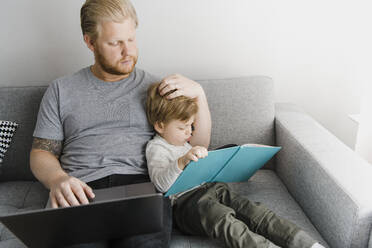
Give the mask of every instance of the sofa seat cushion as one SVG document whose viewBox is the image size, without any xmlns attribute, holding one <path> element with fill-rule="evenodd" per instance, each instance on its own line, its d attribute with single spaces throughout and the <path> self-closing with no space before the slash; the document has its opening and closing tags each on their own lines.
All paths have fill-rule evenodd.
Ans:
<svg viewBox="0 0 372 248">
<path fill-rule="evenodd" d="M 48 199 L 48 191 L 42 184 L 38 182 L 28 181 L 16 181 L 12 182 L 4 182 L 0 183 L 0 215 L 4 215 L 24 211 L 44 208 Z M 22 247 L 20 241 L 0 222 L 0 247 Z"/>
<path fill-rule="evenodd" d="M 235 191 L 253 201 L 258 201 L 262 202 L 280 216 L 288 219 L 294 222 L 313 237 L 325 245 L 326 244 L 316 229 L 303 212 L 298 204 L 291 196 L 283 184 L 273 170 L 259 170 L 248 182 L 240 183 L 229 183 L 230 187 Z M 44 208 L 48 198 L 48 192 L 40 182 L 28 182 L 19 181 L 15 182 L 10 182 L 0 183 L 0 215 L 28 210 Z M 192 236 L 188 236 L 184 235 L 175 229 L 172 234 L 171 248 L 192 247 L 224 247 L 222 243 L 216 240 L 211 240 L 204 237 Z M 11 234 L 9 230 L 0 223 L 0 248 L 5 247 L 9 248 L 16 247 L 24 247 L 20 241 Z"/>
<path fill-rule="evenodd" d="M 0 248 L 27 248 L 26 245 L 23 244 L 19 239 L 15 238 L 10 238 L 12 239 L 8 239 L 6 240 L 0 241 Z"/>
<path fill-rule="evenodd" d="M 242 183 L 229 183 L 231 189 L 253 201 L 264 203 L 269 209 L 273 210 L 276 214 L 293 222 L 305 231 L 315 239 L 319 241 L 324 245 L 327 246 L 327 245 L 317 230 L 303 212 L 301 208 L 289 193 L 284 185 L 274 171 L 270 170 L 260 170 L 246 182 Z M 204 237 L 182 235 L 179 230 L 174 230 L 172 234 L 171 248 L 190 247 L 225 247 L 222 243 L 215 240 L 211 240 Z"/>
</svg>

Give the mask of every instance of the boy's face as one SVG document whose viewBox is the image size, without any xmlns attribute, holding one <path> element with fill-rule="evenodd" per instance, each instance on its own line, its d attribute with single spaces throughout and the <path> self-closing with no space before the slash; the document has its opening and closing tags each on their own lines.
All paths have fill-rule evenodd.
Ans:
<svg viewBox="0 0 372 248">
<path fill-rule="evenodd" d="M 192 124 L 194 121 L 195 116 L 192 116 L 189 120 L 185 121 L 177 120 L 173 120 L 169 122 L 166 124 L 160 123 L 156 123 L 155 125 L 155 129 L 159 134 L 162 137 L 169 143 L 173 145 L 179 146 L 183 146 L 191 137 L 192 129 Z"/>
</svg>

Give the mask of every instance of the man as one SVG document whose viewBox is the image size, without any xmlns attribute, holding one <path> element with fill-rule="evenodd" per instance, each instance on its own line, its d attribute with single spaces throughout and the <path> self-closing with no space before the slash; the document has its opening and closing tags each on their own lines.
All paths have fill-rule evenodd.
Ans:
<svg viewBox="0 0 372 248">
<path fill-rule="evenodd" d="M 81 9 L 81 24 L 84 40 L 88 48 L 94 53 L 95 63 L 71 75 L 57 79 L 50 84 L 42 100 L 34 133 L 34 140 L 30 156 L 30 165 L 34 176 L 50 190 L 49 199 L 52 208 L 80 205 L 88 203 L 88 198 L 94 198 L 93 189 L 149 181 L 145 158 L 145 144 L 153 137 L 153 131 L 146 118 L 145 109 L 146 89 L 151 84 L 159 79 L 135 67 L 138 56 L 136 37 L 136 28 L 138 24 L 136 13 L 129 0 L 87 0 Z M 195 119 L 193 136 L 190 142 L 193 145 L 200 145 L 208 147 L 210 139 L 211 123 L 209 110 L 205 94 L 201 86 L 197 83 L 177 74 L 168 76 L 161 80 L 160 94 L 165 94 L 169 91 L 175 90 L 168 98 L 183 95 L 196 98 L 200 110 Z M 165 199 L 166 210 L 164 216 L 165 229 L 160 233 L 141 235 L 119 240 L 107 241 L 95 244 L 86 244 L 90 247 L 169 247 L 171 227 L 170 203 Z"/>
</svg>

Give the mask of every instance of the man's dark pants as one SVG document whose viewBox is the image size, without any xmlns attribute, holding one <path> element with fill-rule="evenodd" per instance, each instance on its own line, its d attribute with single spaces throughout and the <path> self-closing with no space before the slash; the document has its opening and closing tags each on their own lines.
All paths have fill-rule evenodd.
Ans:
<svg viewBox="0 0 372 248">
<path fill-rule="evenodd" d="M 156 248 L 169 247 L 170 240 L 172 228 L 172 209 L 170 203 L 169 198 L 164 198 L 163 222 L 164 226 L 161 232 L 133 236 L 117 239 L 91 243 L 68 246 L 68 248 L 106 248 L 110 247 L 115 248 L 123 248 L 121 247 L 130 248 L 138 247 L 145 248 Z M 111 187 L 123 185 L 141 183 L 151 181 L 147 175 L 112 175 L 107 177 L 90 182 L 87 184 L 93 189 L 98 189 Z"/>
</svg>

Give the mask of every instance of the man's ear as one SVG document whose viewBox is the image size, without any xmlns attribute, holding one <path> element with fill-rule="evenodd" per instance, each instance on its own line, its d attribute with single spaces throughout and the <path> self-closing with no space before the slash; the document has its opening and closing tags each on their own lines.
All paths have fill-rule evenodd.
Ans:
<svg viewBox="0 0 372 248">
<path fill-rule="evenodd" d="M 154 129 L 155 129 L 157 133 L 162 134 L 164 130 L 164 124 L 161 122 L 156 122 L 154 125 Z"/>
<path fill-rule="evenodd" d="M 84 41 L 89 49 L 94 52 L 94 46 L 92 38 L 88 35 L 86 34 L 83 35 Z"/>
</svg>

